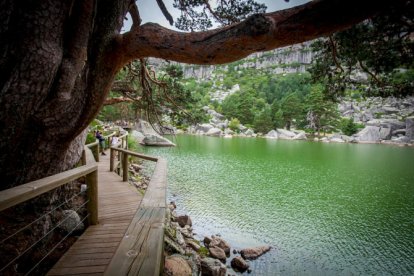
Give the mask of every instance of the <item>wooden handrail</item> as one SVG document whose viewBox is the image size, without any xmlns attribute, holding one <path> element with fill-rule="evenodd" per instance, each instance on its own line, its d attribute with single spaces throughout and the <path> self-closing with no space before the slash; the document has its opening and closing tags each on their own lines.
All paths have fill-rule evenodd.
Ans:
<svg viewBox="0 0 414 276">
<path fill-rule="evenodd" d="M 119 148 L 114 148 L 114 150 L 133 156 L 146 160 L 155 162 L 158 161 L 159 158 L 157 157 L 141 154 L 136 152 Z"/>
<path fill-rule="evenodd" d="M 88 144 L 86 144 L 86 148 L 87 147 L 92 150 L 93 155 L 95 158 L 96 162 L 99 162 L 99 143 L 96 139 L 96 141 Z"/>
<path fill-rule="evenodd" d="M 98 166 L 94 160 L 91 152 L 89 148 L 85 146 L 85 152 L 84 159 L 88 164 L 60 173 L 37 180 L 2 191 L 0 193 L 0 211 L 4 210 L 31 199 L 74 180 L 78 179 L 79 177 L 86 176 L 88 188 L 88 195 L 90 196 L 88 206 L 88 211 L 90 211 L 90 215 L 89 219 L 91 224 L 97 224 L 98 220 L 97 205 L 97 172 Z M 96 210 L 92 210 L 95 208 L 96 206 Z"/>
<path fill-rule="evenodd" d="M 144 156 L 149 160 L 157 162 L 155 169 L 141 204 L 120 243 L 110 263 L 106 269 L 104 275 L 140 275 L 145 276 L 152 275 L 156 276 L 160 275 L 163 270 L 163 261 L 164 231 L 166 211 L 166 195 L 165 191 L 167 183 L 167 164 L 166 159 L 150 157 L 125 150 L 115 149 L 127 155 L 131 154 L 138 157 Z"/>
<path fill-rule="evenodd" d="M 141 275 L 145 276 L 150 275 L 160 275 L 163 269 L 164 226 L 166 213 L 166 199 L 167 171 L 167 163 L 165 159 L 146 155 L 124 149 L 123 141 L 111 146 L 110 150 L 110 172 L 115 169 L 114 160 L 115 152 L 118 152 L 118 158 L 122 153 L 122 173 L 123 181 L 128 181 L 128 165 L 129 155 L 150 161 L 157 162 L 149 184 L 139 208 L 136 213 L 104 274 L 107 275 Z"/>
</svg>

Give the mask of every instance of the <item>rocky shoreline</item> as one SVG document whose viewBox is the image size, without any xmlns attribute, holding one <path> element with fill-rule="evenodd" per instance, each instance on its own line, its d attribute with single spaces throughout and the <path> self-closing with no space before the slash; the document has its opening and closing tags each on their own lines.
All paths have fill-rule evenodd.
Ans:
<svg viewBox="0 0 414 276">
<path fill-rule="evenodd" d="M 231 259 L 230 264 L 226 266 L 226 262 L 230 256 L 231 249 L 231 245 L 218 235 L 207 236 L 201 241 L 196 239 L 192 227 L 192 219 L 187 215 L 177 215 L 175 202 L 171 202 L 168 206 L 167 211 L 166 223 L 164 240 L 165 244 L 165 261 L 164 274 L 169 276 L 178 275 L 205 275 L 218 276 L 233 275 L 238 272 L 251 272 L 249 261 L 256 259 L 267 252 L 272 249 L 268 245 L 243 249 L 239 251 L 233 249 L 232 253 L 236 256 Z"/>
<path fill-rule="evenodd" d="M 352 136 L 348 136 L 341 133 L 334 133 L 321 137 L 311 138 L 309 134 L 302 130 L 273 129 L 266 134 L 256 133 L 253 130 L 242 125 L 235 131 L 229 128 L 229 121 L 221 114 L 206 106 L 202 109 L 210 116 L 210 122 L 189 127 L 185 132 L 181 130 L 176 130 L 177 134 L 184 133 L 194 135 L 202 135 L 218 137 L 231 138 L 234 136 L 241 137 L 261 137 L 269 139 L 302 140 L 310 140 L 319 142 L 350 143 L 364 143 L 387 144 L 403 146 L 414 146 L 414 97 L 398 98 L 391 97 L 385 98 L 373 97 L 363 101 L 351 100 L 344 100 L 338 105 L 338 109 L 342 118 L 352 118 L 354 122 L 364 126 L 365 127 Z"/>
</svg>

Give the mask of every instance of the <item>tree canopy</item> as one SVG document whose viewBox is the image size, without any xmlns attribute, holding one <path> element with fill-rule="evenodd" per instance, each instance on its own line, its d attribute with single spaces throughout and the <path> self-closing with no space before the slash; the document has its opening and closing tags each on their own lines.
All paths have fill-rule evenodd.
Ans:
<svg viewBox="0 0 414 276">
<path fill-rule="evenodd" d="M 325 83 L 325 92 L 332 98 L 343 96 L 346 89 L 358 89 L 364 91 L 365 95 L 387 96 L 392 95 L 400 96 L 412 94 L 414 90 L 414 41 L 413 37 L 414 31 L 414 4 L 408 0 L 404 10 L 391 8 L 386 15 L 373 17 L 346 30 L 334 34 L 325 39 L 321 39 L 313 43 L 313 51 L 317 53 L 311 71 L 314 81 Z"/>
</svg>

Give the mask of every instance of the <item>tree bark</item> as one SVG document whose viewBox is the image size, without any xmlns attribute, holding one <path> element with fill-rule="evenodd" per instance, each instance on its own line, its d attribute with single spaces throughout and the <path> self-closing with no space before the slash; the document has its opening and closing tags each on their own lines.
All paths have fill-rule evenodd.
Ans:
<svg viewBox="0 0 414 276">
<path fill-rule="evenodd" d="M 7 0 L 0 3 L 1 19 L 0 32 L 1 36 L 0 51 L 1 55 L 0 68 L 0 135 L 0 161 L 1 189 L 7 188 L 72 168 L 80 158 L 84 140 L 83 131 L 94 118 L 105 100 L 113 79 L 120 65 L 116 62 L 117 56 L 113 51 L 113 46 L 116 42 L 116 33 L 119 33 L 129 1 L 101 1 L 89 0 L 59 1 L 23 1 Z"/>
<path fill-rule="evenodd" d="M 1 179 L 0 190 L 60 172 L 73 167 L 79 159 L 83 147 L 84 131 L 99 111 L 106 99 L 115 75 L 119 69 L 131 60 L 146 57 L 157 57 L 182 62 L 204 64 L 224 63 L 240 59 L 254 52 L 268 50 L 312 39 L 345 28 L 378 12 L 391 5 L 400 5 L 404 0 L 373 1 L 339 0 L 326 0 L 312 1 L 305 5 L 288 10 L 262 15 L 255 15 L 243 22 L 216 30 L 192 33 L 184 33 L 168 30 L 156 24 L 137 25 L 128 33 L 120 34 L 123 21 L 130 7 L 131 0 L 31 0 L 0 0 L 0 173 Z"/>
<path fill-rule="evenodd" d="M 361 1 L 355 0 L 314 0 L 304 5 L 281 11 L 265 14 L 260 14 L 252 16 L 245 21 L 222 28 L 203 32 L 197 32 L 185 33 L 173 31 L 152 23 L 148 23 L 133 29 L 122 36 L 121 51 L 124 55 L 123 60 L 127 62 L 138 57 L 155 57 L 187 63 L 198 64 L 221 64 L 238 60 L 258 51 L 265 51 L 314 39 L 349 27 L 394 5 L 403 5 L 406 0 L 382 0 L 378 1 L 370 0 Z"/>
</svg>

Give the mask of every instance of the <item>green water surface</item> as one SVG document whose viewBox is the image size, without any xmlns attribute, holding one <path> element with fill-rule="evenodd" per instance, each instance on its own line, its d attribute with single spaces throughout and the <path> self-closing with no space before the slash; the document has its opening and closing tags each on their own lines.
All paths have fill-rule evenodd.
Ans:
<svg viewBox="0 0 414 276">
<path fill-rule="evenodd" d="M 168 159 L 168 200 L 176 201 L 179 213 L 187 213 L 192 217 L 194 230 L 201 239 L 204 235 L 219 234 L 237 249 L 269 243 L 273 248 L 271 252 L 252 262 L 252 275 L 414 275 L 414 148 L 379 145 L 337 144 L 245 138 L 228 139 L 200 136 L 176 136 L 175 141 L 179 146 L 175 148 L 145 148 L 146 153 L 162 156 Z"/>
</svg>

